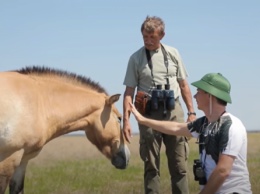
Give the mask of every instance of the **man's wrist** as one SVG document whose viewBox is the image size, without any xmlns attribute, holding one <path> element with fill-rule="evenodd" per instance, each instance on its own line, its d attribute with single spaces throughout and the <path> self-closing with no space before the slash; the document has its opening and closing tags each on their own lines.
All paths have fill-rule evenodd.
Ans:
<svg viewBox="0 0 260 194">
<path fill-rule="evenodd" d="M 188 112 L 187 114 L 188 116 L 193 115 L 197 116 L 196 115 L 196 112 Z"/>
</svg>

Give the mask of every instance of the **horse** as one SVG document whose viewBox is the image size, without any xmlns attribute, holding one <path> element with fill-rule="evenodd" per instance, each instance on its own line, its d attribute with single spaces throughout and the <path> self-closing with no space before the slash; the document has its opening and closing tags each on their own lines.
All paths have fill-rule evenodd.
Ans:
<svg viewBox="0 0 260 194">
<path fill-rule="evenodd" d="M 121 115 L 115 106 L 115 102 L 119 100 L 120 94 L 117 94 L 109 96 L 105 89 L 96 82 L 87 77 L 66 71 L 47 67 L 31 66 L 33 67 L 24 67 L 18 70 L 6 71 L 0 73 L 0 83 L 1 83 L 0 96 L 0 194 L 4 194 L 9 185 L 9 194 L 19 194 L 24 193 L 24 182 L 27 164 L 29 160 L 37 156 L 45 145 L 50 141 L 62 135 L 77 131 L 83 131 L 90 142 L 105 156 L 106 156 L 117 169 L 126 169 L 130 158 L 130 152 L 127 146 L 121 127 Z"/>
</svg>

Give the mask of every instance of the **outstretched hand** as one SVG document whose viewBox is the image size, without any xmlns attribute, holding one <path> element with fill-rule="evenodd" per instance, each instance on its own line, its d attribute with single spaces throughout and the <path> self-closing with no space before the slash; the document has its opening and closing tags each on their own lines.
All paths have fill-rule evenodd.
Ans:
<svg viewBox="0 0 260 194">
<path fill-rule="evenodd" d="M 136 122 L 141 122 L 143 119 L 144 118 L 138 111 L 132 103 L 130 103 L 131 111 L 135 117 L 135 119 L 138 121 Z"/>
</svg>

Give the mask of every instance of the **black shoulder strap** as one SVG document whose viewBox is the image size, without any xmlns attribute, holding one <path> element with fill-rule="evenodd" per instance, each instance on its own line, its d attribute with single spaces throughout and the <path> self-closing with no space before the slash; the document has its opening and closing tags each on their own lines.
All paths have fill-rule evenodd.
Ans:
<svg viewBox="0 0 260 194">
<path fill-rule="evenodd" d="M 151 58 L 150 52 L 149 50 L 145 48 L 146 52 L 147 62 L 148 60 L 148 65 L 151 71 L 151 74 L 153 81 L 155 87 L 155 85 L 153 73 L 153 66 Z M 168 67 L 169 63 L 168 62 L 167 53 L 165 49 L 161 43 L 162 54 L 163 52 L 164 62 L 166 67 L 167 73 L 167 77 L 168 75 Z M 168 81 L 167 79 L 167 84 L 169 84 Z"/>
<path fill-rule="evenodd" d="M 168 74 L 168 67 L 169 63 L 168 62 L 167 53 L 165 49 L 161 43 L 161 47 L 164 58 L 164 62 L 167 70 L 167 76 Z"/>
<path fill-rule="evenodd" d="M 150 54 L 150 51 L 149 50 L 145 48 L 146 52 L 147 62 L 148 60 L 148 65 L 151 71 L 152 80 L 154 87 L 156 86 L 155 83 L 153 73 L 153 66 Z"/>
<path fill-rule="evenodd" d="M 145 48 L 146 52 L 147 62 L 148 60 L 148 65 L 152 72 L 153 66 L 151 59 L 150 52 L 149 50 Z"/>
</svg>

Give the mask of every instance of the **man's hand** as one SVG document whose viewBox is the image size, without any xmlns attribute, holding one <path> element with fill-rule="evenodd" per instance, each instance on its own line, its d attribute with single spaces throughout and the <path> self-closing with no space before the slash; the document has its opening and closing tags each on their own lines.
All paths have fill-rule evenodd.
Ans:
<svg viewBox="0 0 260 194">
<path fill-rule="evenodd" d="M 132 132 L 131 127 L 129 122 L 127 121 L 128 122 L 124 122 L 123 127 L 123 131 L 125 138 L 128 143 L 131 143 L 131 140 L 130 140 L 132 136 Z"/>
<path fill-rule="evenodd" d="M 187 122 L 191 122 L 195 120 L 196 120 L 196 115 L 192 114 L 188 116 L 187 121 Z"/>
</svg>

